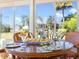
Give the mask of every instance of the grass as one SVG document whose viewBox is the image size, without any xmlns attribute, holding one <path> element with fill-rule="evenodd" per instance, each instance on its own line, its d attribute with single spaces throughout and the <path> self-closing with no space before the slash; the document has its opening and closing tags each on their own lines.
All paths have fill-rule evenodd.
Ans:
<svg viewBox="0 0 79 59">
<path fill-rule="evenodd" d="M 13 39 L 13 33 L 11 32 L 7 33 L 1 33 L 1 38 L 7 39 L 11 39 L 9 40 Z"/>
</svg>

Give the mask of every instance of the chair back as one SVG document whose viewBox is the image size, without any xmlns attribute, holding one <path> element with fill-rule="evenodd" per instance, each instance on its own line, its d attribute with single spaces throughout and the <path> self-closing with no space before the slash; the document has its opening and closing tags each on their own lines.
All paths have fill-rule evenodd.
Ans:
<svg viewBox="0 0 79 59">
<path fill-rule="evenodd" d="M 28 33 L 26 37 L 27 38 L 34 38 L 33 34 L 29 32 Z"/>
<path fill-rule="evenodd" d="M 79 45 L 79 32 L 68 32 L 67 34 L 66 32 L 65 39 L 65 40 L 70 42 L 74 44 L 75 45 Z"/>
<path fill-rule="evenodd" d="M 21 33 L 18 32 L 14 34 L 14 42 L 21 42 L 22 40 L 20 36 L 18 35 Z"/>
<path fill-rule="evenodd" d="M 22 35 L 18 32 L 14 34 L 14 42 L 22 42 L 22 38 L 19 36 Z M 33 38 L 33 37 L 32 33 L 29 32 L 24 34 L 26 39 L 29 38 Z"/>
</svg>

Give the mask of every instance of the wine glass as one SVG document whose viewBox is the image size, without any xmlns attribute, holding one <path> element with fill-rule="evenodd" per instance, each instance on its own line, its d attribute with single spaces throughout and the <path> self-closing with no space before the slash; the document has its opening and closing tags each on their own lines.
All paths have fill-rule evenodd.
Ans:
<svg viewBox="0 0 79 59">
<path fill-rule="evenodd" d="M 24 35 L 19 35 L 20 38 L 21 36 L 22 42 L 25 42 L 26 38 L 26 36 Z"/>
</svg>

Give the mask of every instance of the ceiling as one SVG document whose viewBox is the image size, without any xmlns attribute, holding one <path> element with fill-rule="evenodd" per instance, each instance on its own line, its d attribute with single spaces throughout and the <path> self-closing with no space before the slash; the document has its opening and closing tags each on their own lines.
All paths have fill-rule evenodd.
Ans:
<svg viewBox="0 0 79 59">
<path fill-rule="evenodd" d="M 29 5 L 31 0 L 0 0 L 0 7 L 12 7 L 12 6 Z M 65 1 L 65 0 L 34 0 L 36 4 L 39 4 L 39 3 L 53 3 L 53 2 L 60 2 L 60 1 Z M 68 1 L 71 1 L 71 0 L 68 0 Z M 79 1 L 79 0 L 76 0 Z M 74 0 L 74 1 L 76 1 Z M 67 0 L 66 1 L 67 1 Z"/>
</svg>

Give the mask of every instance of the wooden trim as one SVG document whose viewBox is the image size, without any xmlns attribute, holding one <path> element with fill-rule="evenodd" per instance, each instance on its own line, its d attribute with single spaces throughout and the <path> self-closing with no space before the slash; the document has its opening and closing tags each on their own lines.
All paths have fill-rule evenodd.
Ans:
<svg viewBox="0 0 79 59">
<path fill-rule="evenodd" d="M 30 0 L 0 0 L 0 8 L 3 7 L 9 7 L 18 6 L 25 5 L 29 5 L 30 4 Z M 59 2 L 63 1 L 64 3 L 64 0 L 35 0 L 36 4 L 43 3 L 50 3 Z M 74 0 L 65 0 L 68 1 L 76 1 Z M 79 0 L 77 0 L 78 1 L 79 3 Z"/>
</svg>

